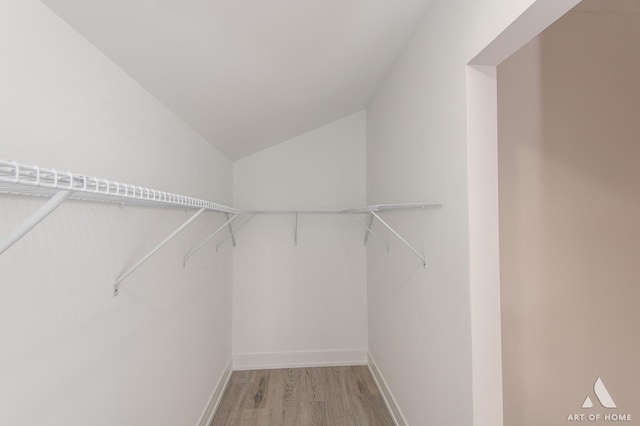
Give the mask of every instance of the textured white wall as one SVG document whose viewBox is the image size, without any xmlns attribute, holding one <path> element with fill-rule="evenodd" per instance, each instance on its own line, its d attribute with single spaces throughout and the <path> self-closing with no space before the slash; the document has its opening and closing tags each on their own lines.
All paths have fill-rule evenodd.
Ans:
<svg viewBox="0 0 640 426">
<path fill-rule="evenodd" d="M 328 359 L 322 351 L 363 351 L 367 347 L 366 316 L 366 251 L 363 245 L 364 231 L 352 217 L 320 216 L 299 216 L 298 245 L 294 247 L 294 218 L 290 216 L 259 216 L 243 228 L 237 237 L 238 244 L 234 251 L 234 312 L 233 337 L 234 355 L 251 363 L 267 363 L 289 359 L 293 352 L 312 352 L 305 360 L 321 362 Z M 363 206 L 365 202 L 365 112 L 360 112 L 234 163 L 234 203 L 237 207 L 283 209 L 330 209 Z M 262 354 L 248 359 L 248 354 Z M 284 354 L 275 358 L 270 354 Z"/>
<path fill-rule="evenodd" d="M 634 14 L 572 11 L 498 67 L 500 221 L 505 425 L 565 425 L 569 413 L 632 413 L 634 420 L 640 415 L 638 396 L 640 345 L 638 302 L 640 298 L 638 258 L 640 251 L 640 230 L 637 219 L 640 208 L 640 121 L 640 87 L 636 79 L 640 61 L 640 15 Z M 600 375 L 618 407 L 603 410 L 592 392 L 595 381 Z M 587 395 L 595 402 L 592 411 L 579 408 Z M 626 3 L 603 1 L 604 9 Z"/>
<path fill-rule="evenodd" d="M 190 212 L 67 202 L 0 258 L 0 423 L 4 425 L 195 425 L 231 356 L 231 254 L 207 247 L 182 269 L 182 256 L 206 233 L 223 220 L 208 212 L 121 284 L 120 296 L 112 298 L 113 279 L 184 221 Z M 0 157 L 88 174 L 224 202 L 231 203 L 232 164 L 38 1 L 0 1 Z M 0 235 L 4 235 L 44 202 L 40 200 L 2 196 L 0 200 Z"/>
</svg>

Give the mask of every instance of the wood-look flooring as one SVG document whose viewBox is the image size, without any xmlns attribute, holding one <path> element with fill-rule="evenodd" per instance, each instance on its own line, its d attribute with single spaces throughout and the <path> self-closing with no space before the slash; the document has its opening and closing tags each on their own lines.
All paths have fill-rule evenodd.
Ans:
<svg viewBox="0 0 640 426">
<path fill-rule="evenodd" d="M 367 366 L 349 366 L 347 367 L 332 367 L 239 371 L 233 372 L 213 420 L 210 426 L 394 426 L 393 421 Z"/>
</svg>

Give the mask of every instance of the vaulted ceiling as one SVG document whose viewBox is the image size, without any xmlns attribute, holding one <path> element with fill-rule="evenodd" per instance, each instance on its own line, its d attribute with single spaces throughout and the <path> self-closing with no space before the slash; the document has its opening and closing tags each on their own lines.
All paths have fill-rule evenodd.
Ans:
<svg viewBox="0 0 640 426">
<path fill-rule="evenodd" d="M 430 0 L 112 0 L 41 0 L 212 144 L 232 159 L 238 159 L 364 108 L 414 29 Z"/>
</svg>

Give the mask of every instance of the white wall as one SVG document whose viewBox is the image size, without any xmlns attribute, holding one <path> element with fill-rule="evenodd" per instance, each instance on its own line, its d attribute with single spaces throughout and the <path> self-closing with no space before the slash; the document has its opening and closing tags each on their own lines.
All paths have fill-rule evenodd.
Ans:
<svg viewBox="0 0 640 426">
<path fill-rule="evenodd" d="M 298 216 L 298 245 L 294 245 L 294 216 L 258 216 L 238 233 L 234 255 L 234 294 L 233 351 L 237 367 L 270 366 L 280 363 L 318 364 L 324 362 L 364 362 L 367 344 L 366 293 L 366 251 L 363 245 L 364 230 L 352 217 L 320 216 Z M 338 209 L 365 205 L 365 112 L 360 112 L 238 161 L 234 163 L 234 206 L 246 208 L 283 209 Z"/>
<path fill-rule="evenodd" d="M 640 121 L 640 87 L 637 80 L 640 63 L 640 14 L 608 13 L 571 12 L 498 67 L 500 221 L 505 425 L 565 425 L 569 413 L 632 413 L 635 420 L 640 414 L 638 396 L 640 345 L 638 302 L 640 298 L 638 258 L 640 251 L 640 230 L 637 219 L 640 208 Z M 619 408 L 603 410 L 593 394 L 593 383 L 600 376 Z M 587 395 L 595 402 L 592 410 L 579 409 Z M 624 2 L 601 1 L 605 9 Z"/>
<path fill-rule="evenodd" d="M 467 187 L 467 65 L 476 54 L 493 40 L 534 2 L 530 1 L 469 0 L 453 2 L 435 0 L 428 8 L 424 19 L 406 50 L 397 62 L 367 110 L 367 203 L 414 201 L 441 202 L 444 208 L 435 211 L 389 215 L 389 221 L 427 256 L 427 270 L 421 270 L 419 259 L 389 236 L 392 242 L 390 259 L 382 245 L 372 244 L 368 251 L 368 290 L 369 347 L 372 357 L 409 424 L 416 425 L 431 423 L 441 425 L 499 424 L 501 415 L 472 407 L 472 364 Z M 538 0 L 543 9 L 553 2 Z M 491 300 L 488 309 L 498 304 Z M 473 368 L 485 368 L 479 364 Z"/>
<path fill-rule="evenodd" d="M 178 226 L 190 212 L 68 202 L 0 257 L 0 419 L 2 425 L 195 425 L 231 357 L 231 254 L 207 247 L 182 269 L 182 255 L 223 219 L 207 213 L 121 284 L 119 297 L 112 298 L 113 279 Z M 1 1 L 0 7 L 0 157 L 99 176 L 228 203 L 231 199 L 232 164 L 38 1 Z M 4 235 L 44 202 L 40 200 L 2 196 L 0 200 L 0 235 Z"/>
</svg>

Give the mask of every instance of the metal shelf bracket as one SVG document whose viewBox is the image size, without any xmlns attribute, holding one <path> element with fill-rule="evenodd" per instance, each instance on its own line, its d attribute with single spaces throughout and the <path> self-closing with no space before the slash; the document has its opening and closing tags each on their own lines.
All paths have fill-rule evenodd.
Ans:
<svg viewBox="0 0 640 426">
<path fill-rule="evenodd" d="M 118 288 L 120 283 L 128 276 L 132 273 L 150 258 L 161 248 L 177 235 L 192 222 L 201 214 L 207 209 L 205 208 L 201 208 L 185 222 L 174 231 L 166 238 L 133 266 L 121 275 L 115 279 L 113 297 L 117 296 L 119 290 Z"/>
<path fill-rule="evenodd" d="M 364 227 L 366 231 L 363 245 L 366 246 L 368 241 L 369 235 L 372 235 L 386 245 L 388 250 L 388 242 L 386 241 L 371 229 L 373 220 L 374 219 L 372 215 L 369 216 L 368 224 L 365 224 L 357 215 L 353 214 L 351 216 L 359 223 Z"/>
<path fill-rule="evenodd" d="M 298 238 L 298 213 L 296 210 L 295 215 L 295 220 L 294 239 L 294 245 L 297 246 Z"/>
<path fill-rule="evenodd" d="M 243 227 L 249 222 L 257 215 L 254 213 L 249 216 L 249 218 L 242 223 L 235 229 L 234 233 L 237 234 L 240 230 Z M 218 251 L 221 246 L 230 238 L 231 238 L 232 234 L 228 234 L 226 237 L 216 244 L 216 251 Z"/>
<path fill-rule="evenodd" d="M 363 245 L 366 246 L 367 244 L 370 233 L 372 233 L 371 229 L 373 222 L 374 218 L 373 215 L 369 215 L 369 220 L 367 225 L 365 226 L 366 230 L 364 241 Z"/>
<path fill-rule="evenodd" d="M 422 260 L 423 268 L 426 268 L 426 258 L 420 253 L 410 244 L 397 232 L 388 224 L 374 211 L 370 210 L 372 217 L 374 217 L 391 232 L 403 243 L 410 249 Z"/>
<path fill-rule="evenodd" d="M 225 216 L 228 222 L 227 221 L 229 230 L 232 242 L 232 246 L 235 247 L 236 245 L 236 241 L 234 231 L 231 222 L 229 213 L 225 212 Z M 234 215 L 235 216 L 238 214 Z"/>
<path fill-rule="evenodd" d="M 4 253 L 9 248 L 19 240 L 50 214 L 66 200 L 71 196 L 72 191 L 60 190 L 42 206 L 15 229 L 4 237 L 0 242 L 0 254 Z"/>
<path fill-rule="evenodd" d="M 227 221 L 201 243 L 187 254 L 183 259 L 183 268 L 186 264 L 187 260 L 191 257 L 197 252 L 227 226 L 232 229 L 231 227 L 231 223 L 239 214 L 235 214 L 229 218 L 227 213 Z M 234 241 L 234 247 L 235 245 L 235 238 L 233 237 L 232 238 Z M 231 234 L 233 236 L 233 230 Z"/>
</svg>

